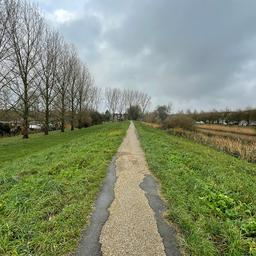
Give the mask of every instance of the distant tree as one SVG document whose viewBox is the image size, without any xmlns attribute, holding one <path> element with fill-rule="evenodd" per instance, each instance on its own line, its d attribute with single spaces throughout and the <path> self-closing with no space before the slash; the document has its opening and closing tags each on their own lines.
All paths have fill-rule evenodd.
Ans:
<svg viewBox="0 0 256 256">
<path fill-rule="evenodd" d="M 138 120 L 141 116 L 142 112 L 140 106 L 137 105 L 129 107 L 127 111 L 128 115 L 128 119 L 131 120 Z"/>
<path fill-rule="evenodd" d="M 156 110 L 156 112 L 161 122 L 165 122 L 163 121 L 167 118 L 171 111 L 171 105 L 160 105 L 162 106 L 158 106 Z"/>
<path fill-rule="evenodd" d="M 109 110 L 107 110 L 104 115 L 104 120 L 108 122 L 109 121 L 111 120 L 111 112 L 110 114 Z"/>
<path fill-rule="evenodd" d="M 93 82 L 87 66 L 83 65 L 81 69 L 80 68 L 80 73 L 78 79 L 78 93 L 77 97 L 78 113 L 78 128 L 82 128 L 83 127 L 83 123 L 82 118 L 83 120 L 83 114 L 85 110 L 88 110 L 88 108 L 90 100 L 91 93 L 90 92 L 92 88 Z"/>
<path fill-rule="evenodd" d="M 102 124 L 100 123 L 102 123 L 104 118 L 103 117 L 98 111 L 92 111 L 90 114 L 92 121 L 92 125 Z"/>
<path fill-rule="evenodd" d="M 106 88 L 105 91 L 105 99 L 107 107 L 113 116 L 118 110 L 120 100 L 122 96 L 121 95 L 121 91 L 119 89 L 115 88 Z"/>
</svg>

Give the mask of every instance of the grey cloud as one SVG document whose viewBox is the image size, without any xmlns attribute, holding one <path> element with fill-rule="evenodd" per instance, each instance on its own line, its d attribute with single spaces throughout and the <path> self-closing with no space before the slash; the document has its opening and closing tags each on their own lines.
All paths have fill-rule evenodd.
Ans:
<svg viewBox="0 0 256 256">
<path fill-rule="evenodd" d="M 256 61 L 256 17 L 255 13 L 256 7 L 256 2 L 247 0 L 243 1 L 232 0 L 226 1 L 198 0 L 190 1 L 186 0 L 142 0 L 138 1 L 132 0 L 128 1 L 110 0 L 92 0 L 85 3 L 82 17 L 69 24 L 63 24 L 60 28 L 66 37 L 78 46 L 83 57 L 90 64 L 96 80 L 101 86 L 109 86 L 132 87 L 146 91 L 151 94 L 156 104 L 160 104 L 164 101 L 173 101 L 177 108 L 223 108 L 227 106 L 235 108 L 255 105 L 253 95 L 256 88 L 251 84 L 256 80 L 251 68 L 244 68 L 249 62 Z M 98 46 L 104 42 L 106 46 L 103 50 Z M 117 24 L 111 27 L 111 22 L 116 20 Z M 243 77 L 238 82 L 237 76 Z M 88 15 L 93 12 L 97 15 Z"/>
</svg>

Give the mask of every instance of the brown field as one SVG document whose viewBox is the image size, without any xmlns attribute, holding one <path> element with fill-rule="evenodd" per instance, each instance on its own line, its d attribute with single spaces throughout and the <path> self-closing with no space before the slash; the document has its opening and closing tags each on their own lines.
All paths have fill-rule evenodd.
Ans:
<svg viewBox="0 0 256 256">
<path fill-rule="evenodd" d="M 195 130 L 199 133 L 201 133 L 210 136 L 219 136 L 226 137 L 234 139 L 238 139 L 250 142 L 254 141 L 255 143 L 256 141 L 256 136 L 252 134 L 253 135 L 243 133 L 239 133 L 224 131 L 215 130 L 207 129 L 201 129 L 200 127 Z"/>
<path fill-rule="evenodd" d="M 256 136 L 256 128 L 252 127 L 246 127 L 232 126 L 228 126 L 213 124 L 205 124 L 201 125 L 196 125 L 196 128 L 199 129 L 211 130 L 224 132 L 233 133 L 242 134 L 247 135 Z"/>
<path fill-rule="evenodd" d="M 206 145 L 208 145 L 222 151 L 250 162 L 256 162 L 256 129 L 252 127 L 225 126 L 219 125 L 196 125 L 196 129 L 193 131 L 188 131 L 178 128 L 173 129 L 169 129 L 168 132 L 174 135 L 184 137 Z M 145 123 L 147 125 L 156 128 L 161 128 L 161 124 Z"/>
<path fill-rule="evenodd" d="M 144 124 L 151 127 L 156 128 L 161 128 L 161 125 L 159 124 L 154 123 L 142 122 Z"/>
<path fill-rule="evenodd" d="M 226 152 L 232 155 L 251 162 L 256 162 L 256 136 L 252 136 L 248 135 L 231 133 L 224 133 L 224 135 L 220 135 L 217 131 L 213 131 L 210 134 L 208 129 L 206 132 L 198 131 L 199 130 L 193 131 L 187 131 L 180 129 L 170 129 L 169 132 L 174 135 L 181 136 L 195 141 L 200 143 L 215 147 L 215 148 Z"/>
</svg>

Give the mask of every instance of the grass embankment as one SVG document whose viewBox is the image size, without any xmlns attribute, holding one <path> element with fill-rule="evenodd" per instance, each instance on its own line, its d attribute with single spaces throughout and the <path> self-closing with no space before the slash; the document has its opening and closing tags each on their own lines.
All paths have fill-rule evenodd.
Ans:
<svg viewBox="0 0 256 256">
<path fill-rule="evenodd" d="M 152 128 L 142 124 L 137 123 L 138 132 L 151 170 L 158 178 L 162 186 L 162 191 L 169 205 L 169 209 L 167 214 L 171 221 L 178 224 L 184 237 L 184 247 L 189 255 L 205 255 L 209 256 L 214 255 L 256 255 L 256 182 L 256 166 L 243 160 L 237 159 L 231 156 L 208 147 L 180 137 L 176 137 L 168 134 L 164 131 Z"/>
<path fill-rule="evenodd" d="M 81 129 L 73 131 L 67 130 L 63 133 L 56 131 L 50 132 L 48 136 L 45 136 L 43 133 L 31 134 L 28 140 L 22 138 L 22 136 L 8 137 L 0 138 L 0 164 L 7 161 L 14 160 L 21 157 L 30 155 L 32 154 L 62 143 L 67 143 L 75 138 L 77 138 L 85 135 L 85 129 Z"/>
<path fill-rule="evenodd" d="M 128 122 L 101 125 L 77 131 L 64 133 L 55 133 L 47 137 L 40 135 L 31 136 L 29 140 L 25 141 L 18 138 L 7 138 L 0 142 L 1 161 L 5 159 L 5 163 L 1 162 L 0 173 L 0 255 L 66 255 L 76 249 L 80 234 L 86 223 L 96 195 L 105 176 L 107 167 L 120 144 L 128 126 Z"/>
</svg>

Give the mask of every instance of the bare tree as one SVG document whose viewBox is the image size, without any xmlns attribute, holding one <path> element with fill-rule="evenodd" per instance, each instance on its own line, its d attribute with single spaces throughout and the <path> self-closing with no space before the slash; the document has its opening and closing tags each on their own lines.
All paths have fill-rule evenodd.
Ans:
<svg viewBox="0 0 256 256">
<path fill-rule="evenodd" d="M 44 19 L 37 7 L 26 0 L 0 0 L 0 108 L 5 110 L 9 109 L 19 113 L 23 120 L 23 138 L 28 138 L 29 134 L 29 118 L 44 119 L 45 134 L 48 134 L 49 128 L 50 116 L 59 112 L 56 118 L 60 117 L 61 131 L 64 132 L 67 112 L 69 107 L 71 115 L 71 130 L 73 130 L 76 116 L 78 111 L 81 120 L 82 110 L 86 109 L 97 110 L 100 103 L 101 97 L 101 90 L 93 85 L 93 80 L 87 67 L 82 64 L 79 59 L 75 48 L 65 43 L 58 33 L 49 29 L 45 24 Z M 58 111 L 52 109 L 55 107 Z"/>
<path fill-rule="evenodd" d="M 106 103 L 108 108 L 111 113 L 111 114 L 115 114 L 117 112 L 121 95 L 121 91 L 119 89 L 115 88 L 106 88 L 105 91 L 105 97 Z"/>
<path fill-rule="evenodd" d="M 82 114 L 85 109 L 88 108 L 88 105 L 90 101 L 90 93 L 92 89 L 93 81 L 88 69 L 85 65 L 83 65 L 80 70 L 80 72 L 78 80 L 78 93 L 77 97 L 78 113 L 78 127 L 81 128 L 82 128 Z"/>
<path fill-rule="evenodd" d="M 77 53 L 73 45 L 71 48 L 69 62 L 69 68 L 70 82 L 68 88 L 68 90 L 70 103 L 71 121 L 70 119 L 71 127 L 71 131 L 75 130 L 74 129 L 74 126 L 76 110 L 77 103 L 78 89 L 78 80 L 80 72 L 81 66 L 81 64 L 78 58 Z"/>
<path fill-rule="evenodd" d="M 44 25 L 44 21 L 39 12 L 32 4 L 25 2 L 17 1 L 13 1 L 11 14 L 9 18 L 9 25 L 10 27 L 8 35 L 13 53 L 11 57 L 13 64 L 12 74 L 14 78 L 12 81 L 10 88 L 15 95 L 16 95 L 13 107 L 20 105 L 23 107 L 21 111 L 23 119 L 23 138 L 28 138 L 29 124 L 29 115 L 30 107 L 34 104 L 33 100 L 37 92 L 37 84 L 39 81 L 37 67 L 39 65 L 42 42 L 42 38 Z"/>
<path fill-rule="evenodd" d="M 12 4 L 15 3 L 11 0 L 0 0 L 0 95 L 1 97 L 2 89 L 6 86 L 7 86 L 10 81 L 10 75 L 12 66 L 9 59 L 10 55 L 11 55 L 10 38 L 8 35 L 10 30 L 10 19 L 13 9 L 14 9 Z"/>
<path fill-rule="evenodd" d="M 57 95 L 55 103 L 55 106 L 59 109 L 60 115 L 61 128 L 61 132 L 64 132 L 65 128 L 65 120 L 67 108 L 68 102 L 67 104 L 68 88 L 70 80 L 70 47 L 68 44 L 64 43 L 61 45 L 60 55 L 58 59 L 57 70 L 57 82 L 56 91 L 58 95 Z"/>
<path fill-rule="evenodd" d="M 40 59 L 40 66 L 38 72 L 40 76 L 41 82 L 39 85 L 40 97 L 43 105 L 45 118 L 44 119 L 44 129 L 45 135 L 48 135 L 49 129 L 49 124 L 50 110 L 52 106 L 54 100 L 56 96 L 56 88 L 55 88 L 57 81 L 57 64 L 60 51 L 61 42 L 61 38 L 59 34 L 55 31 L 51 31 L 47 28 L 46 28 L 44 36 L 43 44 Z"/>
<path fill-rule="evenodd" d="M 150 106 L 151 102 L 151 97 L 145 93 L 140 93 L 140 96 L 139 105 L 141 108 L 143 115 L 149 106 Z"/>
<path fill-rule="evenodd" d="M 101 94 L 102 93 L 101 88 L 94 86 L 92 86 L 91 87 L 89 91 L 89 96 L 87 105 L 88 110 L 95 111 L 97 111 L 99 107 L 100 103 L 102 99 Z M 92 85 L 94 84 L 94 82 L 92 79 Z"/>
</svg>

